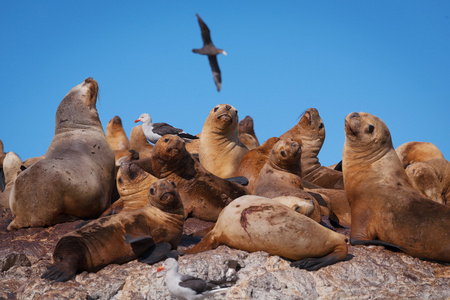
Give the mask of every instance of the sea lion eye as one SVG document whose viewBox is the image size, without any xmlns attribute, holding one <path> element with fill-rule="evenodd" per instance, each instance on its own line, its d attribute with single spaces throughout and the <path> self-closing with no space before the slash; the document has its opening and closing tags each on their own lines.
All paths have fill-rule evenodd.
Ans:
<svg viewBox="0 0 450 300">
<path fill-rule="evenodd" d="M 367 132 L 369 133 L 373 133 L 374 129 L 374 126 L 370 124 L 368 126 Z"/>
<path fill-rule="evenodd" d="M 155 193 L 155 192 L 154 188 L 150 188 L 150 192 L 153 196 Z"/>
<path fill-rule="evenodd" d="M 280 154 L 284 157 L 286 157 L 286 155 L 285 151 L 281 151 Z"/>
<path fill-rule="evenodd" d="M 165 138 L 164 141 L 165 142 L 167 143 L 169 140 L 169 138 Z"/>
<path fill-rule="evenodd" d="M 299 212 L 300 208 L 301 207 L 296 205 L 292 208 L 294 208 L 294 211 Z"/>
<path fill-rule="evenodd" d="M 325 124 L 321 123 L 320 122 L 319 129 L 321 129 L 325 126 L 323 125 Z"/>
<path fill-rule="evenodd" d="M 215 107 L 214 110 L 215 113 L 218 109 L 218 107 Z"/>
</svg>

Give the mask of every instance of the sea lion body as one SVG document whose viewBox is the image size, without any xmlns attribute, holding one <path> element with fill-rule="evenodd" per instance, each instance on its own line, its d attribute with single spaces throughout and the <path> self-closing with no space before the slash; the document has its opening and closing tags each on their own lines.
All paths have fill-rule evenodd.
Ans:
<svg viewBox="0 0 450 300">
<path fill-rule="evenodd" d="M 35 163 L 18 176 L 12 189 L 10 200 L 11 209 L 15 217 L 8 227 L 8 230 L 26 227 L 33 227 L 51 225 L 65 221 L 69 218 L 94 218 L 99 216 L 109 205 L 114 182 L 114 153 L 105 136 L 96 108 L 96 103 L 98 87 L 97 82 L 91 78 L 87 78 L 84 82 L 71 89 L 61 102 L 56 113 L 55 135 L 43 159 Z"/>
<path fill-rule="evenodd" d="M 153 145 L 148 142 L 143 131 L 142 126 L 143 125 L 138 125 L 132 128 L 130 135 L 130 149 L 131 149 L 139 153 L 139 157 L 142 158 L 149 157 L 153 148 Z"/>
<path fill-rule="evenodd" d="M 385 123 L 375 116 L 363 112 L 349 114 L 345 120 L 345 129 L 346 137 L 343 154 L 343 167 L 345 188 L 350 202 L 351 210 L 351 244 L 369 244 L 380 241 L 398 246 L 403 252 L 419 258 L 446 262 L 450 262 L 450 208 L 422 197 L 414 188 L 411 181 L 407 175 L 397 154 L 393 147 L 390 132 Z"/>
<path fill-rule="evenodd" d="M 248 195 L 235 200 L 224 209 L 212 230 L 193 248 L 186 253 L 196 253 L 216 248 L 218 246 L 224 244 L 234 248 L 250 252 L 264 251 L 272 255 L 276 255 L 293 260 L 300 260 L 313 257 L 327 257 L 334 262 L 345 259 L 347 255 L 346 237 L 328 229 L 307 217 L 274 200 L 258 196 Z"/>
<path fill-rule="evenodd" d="M 238 125 L 238 116 L 237 111 L 233 106 L 226 104 L 220 104 L 211 110 L 205 122 L 203 127 L 199 145 L 199 160 L 206 170 L 219 177 L 224 178 L 234 177 L 238 168 L 240 162 L 243 156 L 249 151 L 239 138 Z"/>
<path fill-rule="evenodd" d="M 308 216 L 317 222 L 321 221 L 319 204 L 308 192 L 304 191 L 302 181 L 300 176 L 301 172 L 300 166 L 301 148 L 299 144 L 291 139 L 280 139 L 273 147 L 268 159 L 261 171 L 256 182 L 254 191 L 255 195 L 262 196 L 268 198 L 274 198 L 280 196 L 293 196 L 301 199 L 314 205 L 315 209 Z"/>
<path fill-rule="evenodd" d="M 172 135 L 164 135 L 155 145 L 151 157 L 135 161 L 142 169 L 158 178 L 166 178 L 175 182 L 183 202 L 186 216 L 192 216 L 207 221 L 216 221 L 218 216 L 224 207 L 229 204 L 232 200 L 241 196 L 247 194 L 245 187 L 233 182 L 218 177 L 206 170 L 185 148 L 185 142 L 179 137 Z"/>
<path fill-rule="evenodd" d="M 307 109 L 298 123 L 292 128 L 279 137 L 280 139 L 287 138 L 291 138 L 302 145 L 302 155 L 301 160 L 302 178 L 307 181 L 322 187 L 327 188 L 344 189 L 343 182 L 342 172 L 330 169 L 320 164 L 318 157 L 318 155 L 323 145 L 325 138 L 325 128 L 322 120 L 316 108 Z"/>
<path fill-rule="evenodd" d="M 431 143 L 427 142 L 408 142 L 398 146 L 395 150 L 404 168 L 413 163 L 418 162 L 424 162 L 436 158 L 440 158 L 444 159 L 442 152 L 438 148 L 438 147 Z"/>
<path fill-rule="evenodd" d="M 121 118 L 118 116 L 114 116 L 108 123 L 106 127 L 106 137 L 109 143 L 114 151 L 119 150 L 129 150 L 130 148 L 130 142 L 123 128 Z"/>
<path fill-rule="evenodd" d="M 151 185 L 148 195 L 148 205 L 140 209 L 111 216 L 102 217 L 91 222 L 78 229 L 67 234 L 59 240 L 53 253 L 53 267 L 42 277 L 64 282 L 79 271 L 95 272 L 109 264 L 119 264 L 127 262 L 140 256 L 153 245 L 160 243 L 169 243 L 172 249 L 176 249 L 182 235 L 184 216 L 184 212 L 181 200 L 173 182 L 166 180 L 159 180 Z M 137 247 L 126 241 L 128 235 L 133 238 L 140 237 L 148 237 L 152 239 L 150 244 Z M 63 275 L 54 277 L 52 268 L 60 271 Z"/>
<path fill-rule="evenodd" d="M 0 194 L 0 205 L 6 208 L 10 208 L 10 204 L 9 201 L 11 190 L 18 175 L 22 172 L 22 168 L 23 164 L 19 156 L 15 152 L 9 151 L 5 156 L 3 163 L 3 170 L 5 178 L 6 185 L 4 190 Z"/>
</svg>

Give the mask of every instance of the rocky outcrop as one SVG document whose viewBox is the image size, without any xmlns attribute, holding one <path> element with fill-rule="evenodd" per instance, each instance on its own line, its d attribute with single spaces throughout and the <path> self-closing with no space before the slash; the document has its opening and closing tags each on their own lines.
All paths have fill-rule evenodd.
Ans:
<svg viewBox="0 0 450 300">
<path fill-rule="evenodd" d="M 400 299 L 450 299 L 450 266 L 421 260 L 411 257 L 400 252 L 392 252 L 380 246 L 349 246 L 348 260 L 311 272 L 290 267 L 288 261 L 277 256 L 270 256 L 264 252 L 249 253 L 223 246 L 213 250 L 194 255 L 186 255 L 179 258 L 180 273 L 188 274 L 205 279 L 217 281 L 237 281 L 225 292 L 216 295 L 211 299 L 379 299 L 395 298 Z M 11 219 L 10 212 L 3 210 L 0 222 L 0 299 L 172 299 L 165 285 L 163 273 L 155 272 L 161 263 L 152 266 L 141 263 L 135 260 L 122 265 L 110 265 L 95 273 L 82 272 L 72 279 L 63 283 L 55 283 L 39 278 L 51 261 L 53 248 L 60 237 L 75 228 L 81 221 L 59 224 L 53 227 L 24 229 L 6 233 L 6 227 Z M 348 230 L 341 232 L 348 235 Z"/>
</svg>

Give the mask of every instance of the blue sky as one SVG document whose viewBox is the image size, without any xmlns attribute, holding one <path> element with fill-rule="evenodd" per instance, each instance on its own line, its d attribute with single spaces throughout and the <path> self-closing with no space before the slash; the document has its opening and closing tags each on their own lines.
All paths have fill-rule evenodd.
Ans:
<svg viewBox="0 0 450 300">
<path fill-rule="evenodd" d="M 14 151 L 23 159 L 44 154 L 53 138 L 55 114 L 58 104 L 69 90 L 87 77 L 96 78 L 100 87 L 100 99 L 97 105 L 103 126 L 116 114 L 121 117 L 128 136 L 141 112 L 148 112 L 155 122 L 166 122 L 194 134 L 199 133 L 210 110 L 217 104 L 227 103 L 237 108 L 241 119 L 250 114 L 254 120 L 256 134 L 261 142 L 273 136 L 279 136 L 296 124 L 303 111 L 311 107 L 317 108 L 325 124 L 326 139 L 318 158 L 323 165 L 330 165 L 341 160 L 344 138 L 344 118 L 348 113 L 364 111 L 378 116 L 389 126 L 395 147 L 407 141 L 428 141 L 438 146 L 446 158 L 450 157 L 449 117 L 450 113 L 450 1 L 430 1 L 0 1 L 0 79 L 1 97 L 0 136 L 6 151 Z M 219 55 L 218 60 L 222 73 L 222 91 L 217 93 L 207 58 L 191 52 L 192 48 L 200 48 L 202 44 L 196 13 L 200 15 L 209 27 L 214 45 L 227 51 L 228 56 Z"/>
</svg>

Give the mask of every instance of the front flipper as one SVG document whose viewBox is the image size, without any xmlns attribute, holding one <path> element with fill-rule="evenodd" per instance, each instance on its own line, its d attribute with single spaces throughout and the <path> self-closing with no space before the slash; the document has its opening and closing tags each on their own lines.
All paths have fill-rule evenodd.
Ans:
<svg viewBox="0 0 450 300">
<path fill-rule="evenodd" d="M 168 257 L 168 256 L 171 251 L 172 246 L 168 243 L 158 243 L 154 245 L 144 253 L 138 258 L 138 261 L 143 263 L 152 264 L 156 263 Z"/>
<path fill-rule="evenodd" d="M 350 238 L 350 244 L 353 245 L 378 245 L 383 246 L 388 249 L 391 250 L 396 251 L 400 251 L 404 252 L 406 249 L 397 245 L 389 243 L 379 240 L 359 240 Z"/>
<path fill-rule="evenodd" d="M 301 260 L 293 262 L 289 265 L 292 267 L 296 267 L 301 269 L 305 269 L 309 271 L 315 271 L 321 268 L 335 263 L 338 261 L 335 257 L 329 255 L 324 257 L 316 258 L 308 258 Z"/>
<path fill-rule="evenodd" d="M 237 183 L 244 186 L 247 186 L 249 182 L 247 178 L 243 176 L 238 176 L 236 177 L 226 178 L 226 180 Z"/>
<path fill-rule="evenodd" d="M 47 271 L 42 275 L 41 274 L 41 278 L 45 279 L 54 280 L 57 282 L 63 282 L 68 280 L 76 274 L 78 265 L 78 259 L 74 256 L 69 257 L 65 257 L 64 259 L 57 263 L 48 267 Z"/>
<path fill-rule="evenodd" d="M 138 256 L 152 248 L 155 244 L 153 239 L 149 236 L 145 236 L 133 238 L 133 237 L 127 234 L 125 236 L 125 242 L 131 245 L 132 248 L 134 253 Z"/>
</svg>

